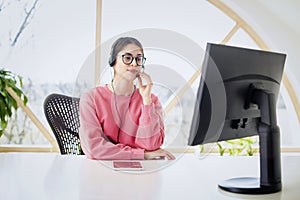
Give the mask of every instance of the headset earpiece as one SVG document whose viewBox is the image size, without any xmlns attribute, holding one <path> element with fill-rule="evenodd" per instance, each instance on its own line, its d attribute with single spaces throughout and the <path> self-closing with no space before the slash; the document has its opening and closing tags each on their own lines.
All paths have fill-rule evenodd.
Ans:
<svg viewBox="0 0 300 200">
<path fill-rule="evenodd" d="M 112 45 L 110 55 L 108 62 L 111 67 L 113 67 L 115 65 L 116 59 L 116 50 L 115 49 L 118 42 L 117 41 Z"/>
<path fill-rule="evenodd" d="M 116 57 L 114 55 L 110 55 L 109 60 L 109 64 L 112 68 L 113 67 L 116 61 Z"/>
</svg>

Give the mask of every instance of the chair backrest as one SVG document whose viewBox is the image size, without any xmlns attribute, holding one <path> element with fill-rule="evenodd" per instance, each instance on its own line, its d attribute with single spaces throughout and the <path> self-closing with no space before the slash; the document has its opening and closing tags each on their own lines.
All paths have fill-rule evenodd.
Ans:
<svg viewBox="0 0 300 200">
<path fill-rule="evenodd" d="M 79 119 L 79 98 L 72 97 L 60 94 L 51 94 L 47 96 L 44 102 L 44 112 L 47 120 L 55 136 L 59 146 L 61 154 L 74 154 L 79 155 L 83 154 L 80 144 L 79 133 L 80 120 Z"/>
</svg>

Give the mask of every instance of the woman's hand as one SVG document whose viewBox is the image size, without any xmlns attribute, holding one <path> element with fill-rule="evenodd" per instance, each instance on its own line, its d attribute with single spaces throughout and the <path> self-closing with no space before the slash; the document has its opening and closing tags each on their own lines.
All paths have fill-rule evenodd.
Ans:
<svg viewBox="0 0 300 200">
<path fill-rule="evenodd" d="M 159 157 L 165 157 L 169 160 L 173 160 L 175 159 L 174 155 L 173 155 L 169 152 L 163 149 L 157 149 L 159 150 L 151 151 L 146 151 L 144 152 L 144 156 L 145 160 L 157 159 L 155 158 Z"/>
<path fill-rule="evenodd" d="M 143 72 L 141 72 L 138 77 L 139 87 L 139 91 L 143 99 L 144 106 L 145 105 L 150 105 L 152 103 L 151 98 L 151 92 L 153 85 L 153 83 L 150 76 L 147 74 Z M 142 79 L 142 78 L 146 80 L 147 84 L 143 84 Z"/>
</svg>

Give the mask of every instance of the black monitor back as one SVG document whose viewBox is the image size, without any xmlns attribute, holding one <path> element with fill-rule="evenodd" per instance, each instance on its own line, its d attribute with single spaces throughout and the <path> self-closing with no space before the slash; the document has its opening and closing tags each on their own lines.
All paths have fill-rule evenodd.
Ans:
<svg viewBox="0 0 300 200">
<path fill-rule="evenodd" d="M 237 47 L 208 43 L 204 60 L 199 88 L 193 116 L 188 144 L 194 145 L 240 138 L 250 136 L 258 135 L 258 124 L 262 114 L 260 108 L 255 104 L 251 103 L 246 107 L 247 98 L 249 98 L 249 87 L 254 84 L 259 85 L 266 90 L 274 94 L 276 99 L 278 96 L 286 55 L 278 53 Z M 219 73 L 219 77 L 215 74 Z"/>
</svg>

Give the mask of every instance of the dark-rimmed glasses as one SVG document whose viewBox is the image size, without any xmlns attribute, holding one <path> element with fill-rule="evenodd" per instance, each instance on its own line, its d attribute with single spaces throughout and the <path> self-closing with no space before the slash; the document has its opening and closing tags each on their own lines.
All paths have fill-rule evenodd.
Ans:
<svg viewBox="0 0 300 200">
<path fill-rule="evenodd" d="M 128 53 L 125 54 L 121 55 L 122 56 L 122 60 L 124 64 L 129 65 L 134 61 L 132 60 L 135 60 L 137 65 L 139 66 L 143 66 L 146 60 L 146 59 L 143 55 L 139 55 L 135 57 L 132 57 L 134 56 Z"/>
</svg>

